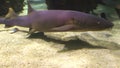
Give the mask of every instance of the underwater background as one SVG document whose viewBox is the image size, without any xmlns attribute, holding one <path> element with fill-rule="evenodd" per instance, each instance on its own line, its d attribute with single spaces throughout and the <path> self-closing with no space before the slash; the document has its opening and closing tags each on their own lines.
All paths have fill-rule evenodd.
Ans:
<svg viewBox="0 0 120 68">
<path fill-rule="evenodd" d="M 114 23 L 114 27 L 110 30 L 106 31 L 100 31 L 76 32 L 45 32 L 45 35 L 47 36 L 39 36 L 39 34 L 34 34 L 31 38 L 27 38 L 27 33 L 23 32 L 29 30 L 28 28 L 20 27 L 16 26 L 11 28 L 4 28 L 4 25 L 0 25 L 0 68 L 120 68 L 120 20 L 114 9 L 108 6 L 99 5 L 95 11 L 94 9 L 95 15 L 97 15 L 104 11 L 107 15 L 110 18 L 108 19 Z M 43 10 L 47 10 L 47 7 L 44 0 L 30 0 L 30 3 L 34 9 L 39 10 L 37 11 Z M 27 2 L 24 8 L 24 9 L 20 15 L 26 15 L 27 13 Z M 16 32 L 18 33 L 11 34 L 13 28 L 17 28 L 22 31 Z"/>
</svg>

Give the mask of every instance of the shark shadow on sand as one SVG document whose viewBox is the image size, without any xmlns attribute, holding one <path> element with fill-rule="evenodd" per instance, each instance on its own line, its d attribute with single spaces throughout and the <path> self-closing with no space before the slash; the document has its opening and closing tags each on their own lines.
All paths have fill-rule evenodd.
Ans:
<svg viewBox="0 0 120 68">
<path fill-rule="evenodd" d="M 63 50 L 59 51 L 60 52 L 68 51 L 82 49 L 82 48 L 95 49 L 107 49 L 107 48 L 100 46 L 96 46 L 92 45 L 85 41 L 83 41 L 79 39 L 66 41 L 61 40 L 57 40 L 53 38 L 49 38 L 43 34 L 43 35 L 40 33 L 33 33 L 35 34 L 31 34 L 27 39 L 41 39 L 47 42 L 53 42 L 59 44 L 64 44 L 65 45 Z M 57 46 L 56 44 L 55 46 Z"/>
</svg>

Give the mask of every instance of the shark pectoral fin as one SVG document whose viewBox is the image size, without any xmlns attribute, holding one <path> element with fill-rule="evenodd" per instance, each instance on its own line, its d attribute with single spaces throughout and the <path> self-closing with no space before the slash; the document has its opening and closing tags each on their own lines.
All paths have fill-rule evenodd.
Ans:
<svg viewBox="0 0 120 68">
<path fill-rule="evenodd" d="M 34 29 L 31 29 L 28 34 L 28 35 L 33 33 L 37 30 Z"/>
<path fill-rule="evenodd" d="M 55 31 L 69 31 L 73 29 L 74 29 L 75 25 L 69 24 L 71 25 L 65 25 L 58 27 L 53 28 L 50 30 Z"/>
<path fill-rule="evenodd" d="M 31 29 L 26 36 L 27 38 L 31 37 L 29 36 L 36 31 L 35 29 Z"/>
</svg>

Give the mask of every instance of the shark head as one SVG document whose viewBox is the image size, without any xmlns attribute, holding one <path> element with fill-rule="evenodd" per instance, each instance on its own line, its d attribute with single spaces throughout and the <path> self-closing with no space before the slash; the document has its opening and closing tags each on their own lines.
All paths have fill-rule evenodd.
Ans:
<svg viewBox="0 0 120 68">
<path fill-rule="evenodd" d="M 109 21 L 102 18 L 100 18 L 97 20 L 99 21 L 93 24 L 95 26 L 91 27 L 95 30 L 106 30 L 113 29 L 111 28 L 115 25 L 113 23 Z"/>
</svg>

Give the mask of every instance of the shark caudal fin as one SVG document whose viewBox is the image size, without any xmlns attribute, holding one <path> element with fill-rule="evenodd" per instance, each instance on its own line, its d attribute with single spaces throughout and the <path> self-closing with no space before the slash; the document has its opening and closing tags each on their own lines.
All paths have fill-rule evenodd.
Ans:
<svg viewBox="0 0 120 68">
<path fill-rule="evenodd" d="M 28 8 L 28 14 L 34 11 L 34 10 L 30 4 L 29 0 L 27 0 Z"/>
<path fill-rule="evenodd" d="M 10 19 L 14 18 L 18 16 L 12 8 L 10 7 L 8 12 L 5 17 L 6 18 Z"/>
</svg>

